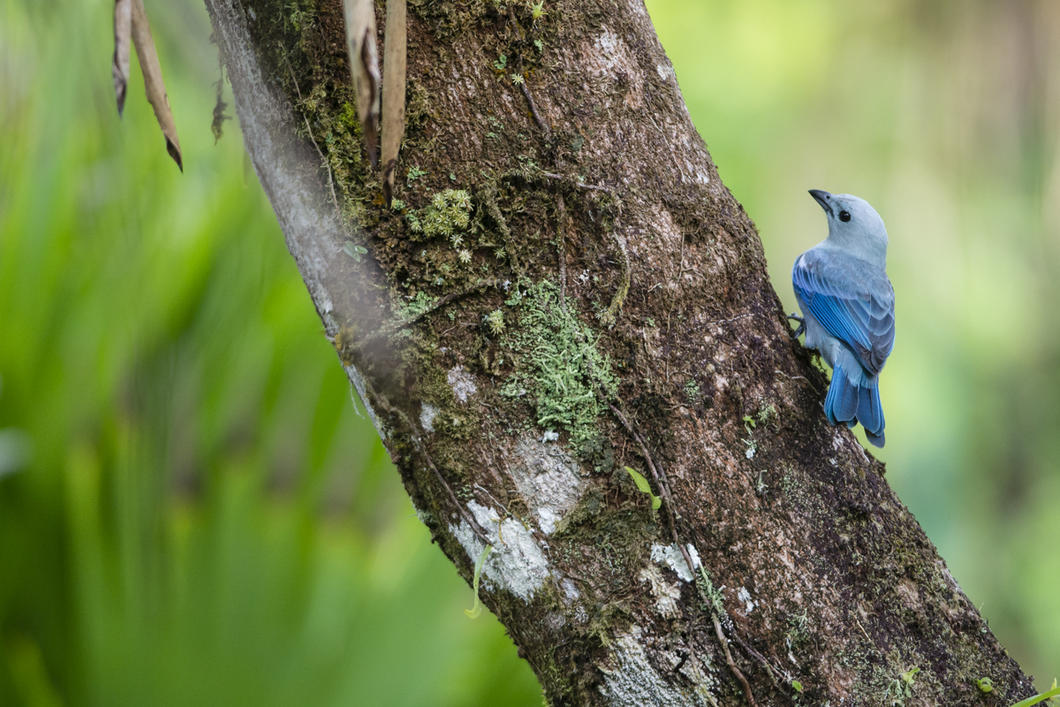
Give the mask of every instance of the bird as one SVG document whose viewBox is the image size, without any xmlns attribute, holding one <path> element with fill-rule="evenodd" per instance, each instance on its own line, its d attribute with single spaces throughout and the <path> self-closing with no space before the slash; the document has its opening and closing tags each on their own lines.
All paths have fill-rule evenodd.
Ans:
<svg viewBox="0 0 1060 707">
<path fill-rule="evenodd" d="M 894 291 L 886 272 L 887 233 L 883 220 L 867 201 L 849 194 L 835 194 L 812 188 L 809 192 L 827 214 L 828 237 L 797 257 L 792 270 L 794 292 L 803 316 L 789 315 L 800 324 L 794 333 L 795 339 L 805 332 L 805 347 L 817 350 L 832 369 L 832 377 L 824 403 L 824 412 L 830 424 L 862 425 L 870 443 L 883 448 L 885 441 L 885 421 L 878 389 L 878 378 L 893 348 L 895 335 Z"/>
</svg>

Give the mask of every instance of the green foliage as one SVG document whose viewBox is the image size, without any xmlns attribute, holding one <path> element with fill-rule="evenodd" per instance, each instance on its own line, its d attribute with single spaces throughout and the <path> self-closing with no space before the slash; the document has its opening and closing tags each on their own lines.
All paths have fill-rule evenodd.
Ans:
<svg viewBox="0 0 1060 707">
<path fill-rule="evenodd" d="M 987 677 L 982 677 L 976 680 L 976 684 L 978 689 L 985 694 L 991 693 L 994 689 L 993 684 L 991 678 Z"/>
<path fill-rule="evenodd" d="M 406 185 L 411 187 L 414 182 L 427 174 L 427 172 L 416 165 L 412 165 L 408 170 L 406 176 Z"/>
<path fill-rule="evenodd" d="M 558 288 L 551 282 L 542 282 L 517 288 L 506 303 L 518 311 L 519 326 L 511 331 L 505 341 L 513 354 L 524 362 L 517 370 L 529 372 L 513 374 L 502 387 L 501 394 L 511 397 L 527 396 L 534 408 L 537 424 L 546 429 L 560 426 L 570 434 L 571 445 L 581 453 L 589 453 L 599 436 L 597 421 L 608 409 L 608 403 L 615 395 L 617 384 L 610 362 L 597 348 L 597 336 L 590 327 L 581 321 L 573 310 L 560 301 Z"/>
<path fill-rule="evenodd" d="M 421 290 L 416 293 L 413 297 L 407 299 L 404 304 L 400 307 L 399 316 L 405 320 L 410 320 L 418 317 L 428 312 L 436 306 L 437 298 L 433 297 Z"/>
<path fill-rule="evenodd" d="M 896 706 L 905 704 L 905 700 L 912 697 L 912 691 L 915 681 L 915 676 L 920 672 L 920 668 L 914 666 L 889 682 L 887 686 L 886 695 L 891 705 Z"/>
<path fill-rule="evenodd" d="M 661 506 L 662 501 L 660 497 L 654 494 L 650 484 L 644 476 L 630 467 L 626 466 L 625 469 L 635 484 L 639 491 L 649 496 L 651 500 L 651 506 L 652 510 L 658 510 Z"/>
<path fill-rule="evenodd" d="M 474 568 L 473 583 L 473 588 L 474 600 L 472 608 L 464 610 L 469 619 L 477 619 L 482 612 L 482 607 L 478 594 L 481 575 L 484 564 L 493 549 L 492 545 L 486 545 L 480 553 L 478 557 Z"/>
<path fill-rule="evenodd" d="M 187 705 L 538 705 L 542 691 L 493 615 L 464 619 L 467 585 L 429 539 L 367 417 L 357 407 L 253 171 L 244 171 L 242 137 L 233 121 L 216 147 L 210 129 L 218 56 L 203 3 L 147 3 L 185 156 L 183 176 L 169 160 L 142 92 L 136 58 L 125 116 L 117 119 L 109 74 L 113 2 L 61 0 L 55 3 L 0 3 L 0 127 L 7 140 L 0 150 L 0 705 L 172 706 Z"/>
<path fill-rule="evenodd" d="M 1056 697 L 1060 697 L 1060 688 L 1057 687 L 1056 681 L 1054 678 L 1052 689 L 1038 694 L 1014 704 L 1012 707 L 1031 707 Z"/>
</svg>

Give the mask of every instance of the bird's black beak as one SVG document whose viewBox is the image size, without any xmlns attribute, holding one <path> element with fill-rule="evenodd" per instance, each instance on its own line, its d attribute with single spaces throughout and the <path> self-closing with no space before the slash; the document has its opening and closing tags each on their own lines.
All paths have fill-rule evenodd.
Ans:
<svg viewBox="0 0 1060 707">
<path fill-rule="evenodd" d="M 821 206 L 828 215 L 832 217 L 833 213 L 830 201 L 831 201 L 831 194 L 826 191 L 818 189 L 810 189 L 809 193 Z"/>
</svg>

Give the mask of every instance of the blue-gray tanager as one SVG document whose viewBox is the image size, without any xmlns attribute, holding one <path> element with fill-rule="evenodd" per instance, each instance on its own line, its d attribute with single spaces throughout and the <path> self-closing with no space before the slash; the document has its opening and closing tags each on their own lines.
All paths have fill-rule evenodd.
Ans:
<svg viewBox="0 0 1060 707">
<path fill-rule="evenodd" d="M 870 442 L 879 447 L 884 446 L 884 418 L 879 395 L 877 378 L 894 345 L 894 292 L 885 270 L 888 239 L 883 220 L 867 202 L 855 196 L 814 189 L 809 192 L 827 213 L 829 232 L 826 239 L 795 259 L 792 276 L 795 294 L 804 317 L 790 317 L 801 322 L 796 334 L 806 333 L 805 346 L 817 349 L 834 371 L 824 404 L 825 413 L 830 424 L 845 423 L 851 427 L 860 421 Z"/>
</svg>

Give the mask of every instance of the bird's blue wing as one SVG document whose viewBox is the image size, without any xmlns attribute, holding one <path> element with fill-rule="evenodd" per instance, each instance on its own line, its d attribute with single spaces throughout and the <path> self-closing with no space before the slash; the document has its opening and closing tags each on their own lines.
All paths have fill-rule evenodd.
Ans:
<svg viewBox="0 0 1060 707">
<path fill-rule="evenodd" d="M 894 293 L 886 274 L 865 261 L 833 250 L 825 251 L 811 249 L 797 259 L 793 269 L 793 282 L 795 293 L 804 311 L 812 315 L 831 335 L 845 344 L 855 355 L 864 369 L 872 375 L 878 374 L 893 347 L 894 337 Z"/>
</svg>

